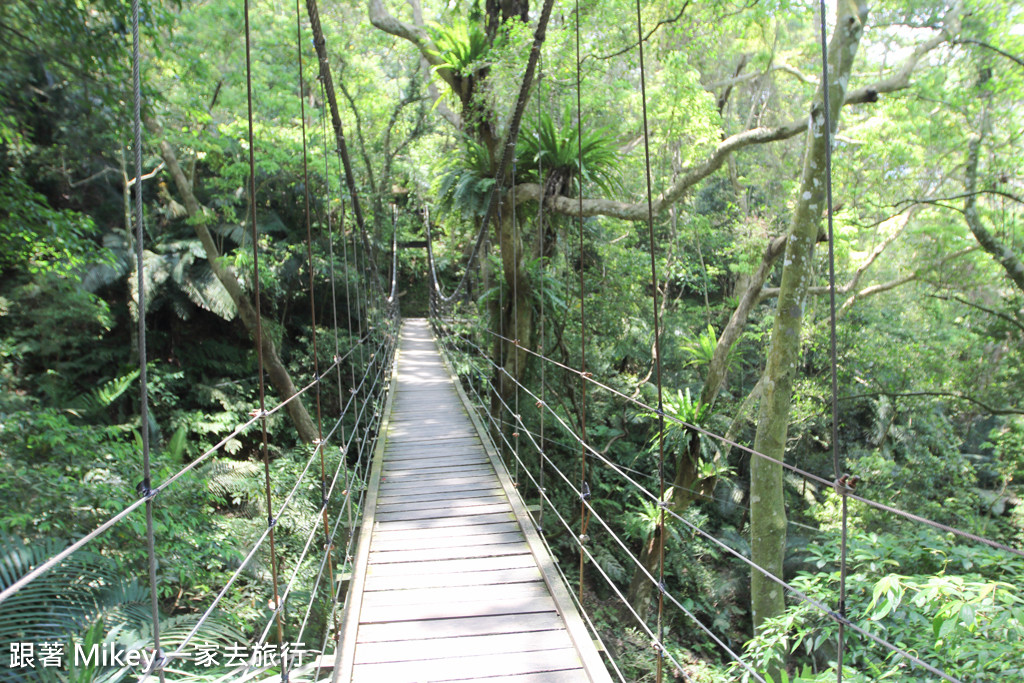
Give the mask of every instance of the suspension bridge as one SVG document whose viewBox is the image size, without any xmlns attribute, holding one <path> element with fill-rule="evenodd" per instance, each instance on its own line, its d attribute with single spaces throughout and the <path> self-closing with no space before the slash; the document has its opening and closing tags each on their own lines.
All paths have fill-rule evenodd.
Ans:
<svg viewBox="0 0 1024 683">
<path fill-rule="evenodd" d="M 667 505 L 664 452 L 654 479 L 645 479 L 598 451 L 586 436 L 586 392 L 591 391 L 658 418 L 661 440 L 667 421 L 772 462 L 849 500 L 1021 557 L 1022 551 L 858 495 L 839 478 L 808 472 L 679 419 L 618 390 L 588 370 L 584 352 L 581 367 L 571 367 L 521 343 L 519 329 L 478 330 L 517 359 L 526 354 L 542 369 L 539 387 L 529 387 L 520 374 L 474 340 L 477 320 L 464 317 L 459 305 L 469 299 L 466 281 L 492 218 L 501 206 L 501 191 L 523 111 L 519 106 L 513 115 L 480 233 L 455 292 L 444 296 L 436 274 L 427 219 L 431 298 L 429 319 L 400 319 L 397 292 L 397 235 L 392 238 L 390 288 L 377 271 L 378 256 L 367 236 L 336 107 L 332 119 L 357 230 L 351 241 L 339 227 L 340 262 L 358 274 L 354 291 L 334 287 L 334 227 L 329 224 L 334 351 L 331 362 L 322 364 L 313 338 L 312 381 L 271 407 L 265 399 L 256 200 L 250 200 L 260 403 L 243 424 L 163 481 L 151 481 L 148 441 L 144 442 L 138 497 L 104 522 L 42 562 L 22 568 L 0 593 L 0 611 L 32 608 L 32 586 L 62 572 L 77 551 L 99 545 L 107 532 L 133 515 L 145 513 L 152 634 L 132 664 L 119 651 L 113 672 L 143 680 L 195 680 L 183 663 L 201 661 L 205 626 L 259 555 L 269 557 L 268 613 L 250 643 L 235 643 L 234 666 L 222 681 L 422 681 L 561 682 L 626 680 L 595 624 L 583 594 L 584 573 L 604 590 L 650 644 L 657 680 L 691 678 L 665 635 L 665 619 L 670 610 L 710 641 L 723 660 L 734 662 L 736 677 L 765 682 L 765 675 L 738 654 L 738 646 L 695 615 L 662 574 L 664 554 L 648 564 L 597 507 L 588 472 L 603 467 L 627 490 L 654 508 L 661 537 L 669 520 L 775 584 L 790 597 L 839 627 L 839 679 L 844 636 L 860 638 L 933 678 L 956 682 L 925 653 L 909 651 L 847 616 L 841 584 L 831 605 L 809 596 Z M 161 494 L 213 458 L 235 437 L 257 427 L 261 430 L 268 523 L 231 576 L 182 630 L 160 633 L 159 561 L 152 516 Z M 315 402 L 318 439 L 293 487 L 272 497 L 266 421 L 294 401 Z M 285 572 L 275 550 L 275 526 L 311 482 L 319 484 L 321 522 L 308 531 L 301 554 Z M 623 587 L 594 558 L 592 539 L 599 533 L 653 588 L 656 606 L 649 610 L 630 604 Z M 581 383 L 583 404 L 578 427 L 552 406 L 545 393 L 545 371 L 564 373 Z M 321 67 L 320 78 L 325 100 L 333 102 L 333 86 L 315 2 L 306 2 Z M 548 544 L 552 532 L 570 541 L 578 554 L 574 584 Z M 529 89 L 552 3 L 545 2 L 522 88 Z M 144 310 L 141 192 L 137 191 L 134 221 L 139 265 L 140 310 Z M 66 634 L 49 632 L 46 614 L 25 635 L 72 650 Z M 557 437 L 564 449 L 579 452 L 579 467 L 569 473 L 549 455 Z M 145 374 L 145 316 L 139 316 L 143 424 L 148 403 Z M 0 680 L 31 680 L 37 671 L 22 658 L 18 667 L 0 670 Z M 137 181 L 142 179 L 139 75 L 135 68 Z M 336 388 L 341 409 L 335 417 L 320 414 L 321 394 Z M 656 381 L 660 398 L 658 296 L 654 299 Z M 256 196 L 250 87 L 250 196 Z M 537 408 L 540 425 L 526 424 L 520 400 Z M 309 600 L 298 602 L 295 589 L 301 578 L 310 580 Z M 135 65 L 138 61 L 138 6 L 134 6 Z M 573 502 L 574 511 L 557 502 L 556 490 Z M 338 330 L 352 342 L 341 352 Z M 343 300 L 347 319 L 339 322 L 338 301 Z M 305 178 L 309 243 L 309 180 Z M 657 281 L 651 232 L 652 282 Z M 580 337 L 587 339 L 581 303 Z M 845 544 L 836 563 L 845 568 Z M 514 282 L 507 308 L 517 301 Z M 638 13 L 639 50 L 644 44 Z M 538 323 L 544 340 L 544 309 Z"/>
</svg>

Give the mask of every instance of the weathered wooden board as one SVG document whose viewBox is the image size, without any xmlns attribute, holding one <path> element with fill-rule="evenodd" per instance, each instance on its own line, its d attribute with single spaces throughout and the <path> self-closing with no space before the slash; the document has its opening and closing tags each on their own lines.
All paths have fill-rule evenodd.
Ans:
<svg viewBox="0 0 1024 683">
<path fill-rule="evenodd" d="M 394 641 L 382 643 L 365 643 L 359 647 L 356 663 L 378 663 L 435 659 L 445 659 L 456 656 L 513 653 L 566 648 L 571 646 L 571 642 L 564 630 L 553 629 L 542 631 L 533 631 L 522 633 L 506 633 L 423 640 Z"/>
<path fill-rule="evenodd" d="M 495 458 L 480 441 L 480 423 L 469 413 L 438 353 L 424 321 L 407 321 L 402 329 L 395 383 L 382 431 L 387 441 L 378 447 L 369 486 L 360 545 L 349 607 L 333 680 L 397 683 L 419 681 L 548 681 L 552 683 L 609 680 L 589 637 L 578 632 L 579 617 L 563 601 L 564 588 L 553 592 L 551 560 L 523 521 L 529 518 L 507 478 L 495 471 Z"/>
<path fill-rule="evenodd" d="M 487 677 L 496 672 L 508 674 L 538 673 L 564 670 L 573 666 L 580 667 L 577 652 L 571 647 L 561 649 L 499 654 L 453 657 L 442 660 L 420 660 L 408 662 L 394 662 L 378 664 L 361 664 L 354 667 L 352 680 L 357 682 L 378 683 L 385 681 L 389 683 L 410 683 L 432 681 L 473 680 Z"/>
</svg>

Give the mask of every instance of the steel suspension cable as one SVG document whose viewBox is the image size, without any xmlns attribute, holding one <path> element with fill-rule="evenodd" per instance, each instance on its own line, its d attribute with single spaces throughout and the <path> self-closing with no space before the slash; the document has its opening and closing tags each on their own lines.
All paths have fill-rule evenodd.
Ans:
<svg viewBox="0 0 1024 683">
<path fill-rule="evenodd" d="M 543 351 L 545 347 L 545 274 L 544 207 L 545 198 L 543 189 L 546 185 L 543 174 L 543 155 L 537 155 L 538 179 L 542 189 L 541 198 L 538 204 L 538 215 L 537 219 L 538 231 L 537 241 L 539 251 L 538 266 L 539 274 L 538 278 L 540 290 L 540 312 L 538 348 Z M 538 458 L 539 479 L 538 492 L 542 494 L 544 490 L 545 478 L 543 455 L 545 447 L 545 411 L 538 404 L 540 424 L 540 452 Z M 538 122 L 542 119 L 542 90 L 544 77 L 542 63 L 539 57 L 538 62 L 538 75 L 537 98 Z M 537 523 L 538 530 L 543 530 L 544 518 L 544 503 L 546 499 L 543 495 L 539 495 L 539 507 Z M 545 401 L 545 377 L 546 363 L 542 362 L 540 370 L 540 402 Z"/>
<path fill-rule="evenodd" d="M 838 443 L 838 398 L 836 308 L 836 289 L 833 222 L 832 171 L 832 148 L 833 144 L 832 121 L 826 28 L 826 9 L 824 0 L 820 0 L 819 5 L 823 103 L 824 110 L 825 148 L 825 178 L 828 246 L 830 324 L 831 434 L 831 446 L 835 481 L 834 486 L 841 499 L 841 534 L 838 614 L 843 618 L 838 623 L 837 682 L 842 683 L 844 670 L 847 567 L 848 521 L 848 487 L 844 478 Z"/>
<path fill-rule="evenodd" d="M 519 347 L 522 342 L 519 326 L 519 310 L 518 275 L 521 265 L 520 255 L 522 250 L 520 249 L 515 197 L 516 159 L 512 160 L 511 204 L 512 214 L 513 274 L 512 312 L 514 325 L 514 336 L 515 340 L 512 350 L 514 357 L 514 370 L 517 379 L 521 377 L 519 360 L 520 356 Z M 518 432 L 513 432 L 515 470 L 513 480 L 517 488 L 519 484 L 519 464 Z M 519 416 L 519 386 L 516 382 L 515 389 L 515 415 Z"/>
<path fill-rule="evenodd" d="M 258 378 L 265 488 L 272 582 L 273 586 L 273 600 L 276 607 L 279 601 L 276 549 L 274 534 L 275 519 L 273 513 L 268 443 L 267 418 L 266 414 L 262 318 L 261 313 L 261 289 L 259 263 L 259 234 L 256 216 L 256 201 L 254 135 L 254 124 L 252 86 L 250 10 L 250 0 L 244 0 L 244 16 L 248 126 L 248 146 L 249 170 L 248 185 L 249 217 L 251 224 L 253 252 L 254 303 L 256 322 L 256 342 L 258 365 Z M 278 623 L 279 642 L 283 640 L 283 625 L 279 616 Z"/>
<path fill-rule="evenodd" d="M 145 274 L 143 247 L 144 239 L 143 210 L 143 177 L 141 107 L 140 28 L 139 23 L 140 5 L 139 0 L 132 0 L 131 7 L 132 38 L 133 142 L 134 161 L 136 173 L 134 187 L 135 191 L 133 213 L 135 240 L 138 301 L 138 323 L 137 343 L 139 361 L 140 401 L 140 415 L 142 442 L 142 459 L 143 479 L 139 488 L 145 498 L 146 542 L 147 563 L 154 655 L 150 670 L 156 670 L 161 682 L 165 680 L 160 642 L 160 624 L 158 587 L 156 569 L 157 564 L 153 515 L 155 501 L 151 486 L 151 458 L 149 416 Z"/>
<path fill-rule="evenodd" d="M 258 409 L 251 412 L 248 420 L 238 426 L 199 456 L 151 490 L 150 494 L 141 496 L 88 533 L 28 572 L 1 592 L 0 599 L 1 604 L 34 580 L 52 569 L 65 559 L 107 531 L 146 503 L 148 499 L 154 498 L 181 478 L 208 460 L 229 442 L 261 419 L 261 413 Z M 266 412 L 266 417 L 270 417 L 282 410 L 294 400 L 298 399 L 315 385 L 316 379 Z M 341 357 L 334 365 L 340 364 L 355 350 L 354 346 L 350 351 Z"/>
<path fill-rule="evenodd" d="M 583 163 L 582 140 L 583 128 L 581 98 L 581 69 L 579 0 L 574 0 L 575 36 L 577 122 L 578 182 L 579 213 L 578 218 L 579 250 L 580 331 L 581 370 L 586 375 L 586 336 L 584 271 L 585 267 L 583 205 Z M 586 447 L 580 451 L 580 497 L 581 503 L 580 536 L 581 544 L 579 560 L 579 590 L 581 603 L 583 599 L 584 581 L 584 556 L 582 544 L 587 538 L 588 514 L 587 498 L 591 495 L 587 477 Z M 586 382 L 581 380 L 581 398 L 580 419 L 582 440 L 586 445 L 587 437 L 586 423 L 587 401 Z"/>
<path fill-rule="evenodd" d="M 302 17 L 300 0 L 295 1 L 296 31 L 296 45 L 303 161 L 304 211 L 306 234 L 311 334 L 313 357 L 314 377 L 320 379 L 314 272 L 313 244 L 311 221 L 305 98 L 305 85 L 302 48 Z M 316 389 L 317 447 L 320 457 L 320 495 L 321 518 L 324 537 L 324 553 L 330 585 L 334 586 L 334 570 L 331 558 L 330 531 L 328 509 L 327 472 L 322 419 L 322 405 L 321 386 L 318 380 Z M 282 600 L 286 602 L 295 575 L 286 586 Z M 287 678 L 288 662 L 282 661 L 282 678 Z M 279 616 L 283 610 L 283 602 L 276 605 L 276 611 Z M 310 533 L 303 558 L 315 534 Z M 332 293 L 334 288 L 332 263 L 331 276 Z M 335 430 L 342 421 L 343 415 L 335 425 Z M 296 572 L 301 564 L 301 558 L 296 564 Z M 310 599 L 315 598 L 315 590 Z"/>
<path fill-rule="evenodd" d="M 585 498 L 585 503 L 591 516 L 606 530 L 609 535 L 653 585 L 661 587 L 663 582 L 656 579 L 630 551 L 627 546 L 593 507 L 592 503 Z M 665 589 L 660 588 L 666 596 L 742 666 L 756 679 L 764 683 L 764 679 L 759 676 L 715 634 L 707 627 L 689 610 Z M 662 634 L 657 634 L 647 626 L 645 621 L 620 592 L 598 563 L 595 567 L 616 593 L 630 612 L 653 639 L 658 649 L 664 649 L 663 645 Z M 563 471 L 545 453 L 540 453 L 545 461 L 549 463 L 556 474 L 564 481 L 574 496 L 583 498 L 583 491 L 577 488 Z M 550 503 L 554 513 L 572 535 L 571 527 L 561 515 L 545 491 L 542 495 Z M 515 416 L 519 426 L 527 435 L 533 446 L 540 452 L 539 446 L 529 431 L 524 428 L 519 416 Z M 592 552 L 584 548 L 584 541 L 576 537 L 575 541 L 583 550 L 593 563 L 594 559 Z M 675 664 L 685 678 L 689 679 L 679 664 L 666 650 L 664 654 Z M 654 494 L 633 483 L 654 501 Z M 485 410 L 484 415 L 495 425 L 497 420 Z M 528 476 L 536 486 L 536 481 L 523 463 Z M 506 403 L 501 403 L 511 415 L 512 410 Z M 522 387 L 525 392 L 536 398 L 526 387 Z M 480 355 L 487 362 L 493 364 L 486 356 Z M 480 399 L 479 393 L 473 388 L 474 394 Z M 501 434 L 500 430 L 495 432 Z"/>
<path fill-rule="evenodd" d="M 847 491 L 846 496 L 850 499 L 872 507 L 968 540 L 1010 553 L 1024 558 L 1024 550 L 939 522 L 924 517 L 908 511 Z M 731 439 L 684 420 L 674 415 L 665 413 L 665 419 L 672 423 L 689 429 L 741 451 L 752 457 L 757 457 L 779 465 L 809 480 L 830 488 L 834 487 L 836 482 L 814 473 L 762 453 Z M 590 373 L 583 374 L 580 370 L 526 348 L 527 353 L 542 359 L 546 362 L 574 375 L 581 377 L 586 381 L 652 414 L 656 414 L 657 409 L 632 396 L 626 394 L 593 377 Z M 484 329 L 484 333 L 494 335 L 493 331 Z"/>
<path fill-rule="evenodd" d="M 961 683 L 961 681 L 949 675 L 908 651 L 867 631 L 853 623 L 847 618 L 840 616 L 826 606 L 754 562 L 738 551 L 670 509 L 666 509 L 667 513 L 692 531 L 713 543 L 812 607 L 836 623 L 841 619 L 845 619 L 845 626 L 889 650 L 951 683 Z M 604 463 L 620 474 L 651 501 L 657 504 L 657 499 L 653 493 L 622 472 L 621 468 L 587 445 L 588 450 Z M 654 581 L 653 577 L 628 550 L 591 505 L 587 503 L 592 515 L 610 534 L 650 580 Z M 566 483 L 576 495 L 581 494 L 554 462 L 548 459 L 554 470 Z M 552 410 L 553 415 L 560 424 L 582 444 L 582 439 Z M 675 604 L 685 610 L 670 593 L 665 595 Z M 476 355 L 493 364 L 483 353 Z M 522 387 L 526 393 L 536 398 L 528 388 Z M 750 667 L 744 662 L 737 660 L 743 667 Z M 591 556 L 588 550 L 586 555 Z"/>
<path fill-rule="evenodd" d="M 659 290 L 657 274 L 653 220 L 653 209 L 649 129 L 646 101 L 646 82 L 644 56 L 644 42 L 640 0 L 636 0 L 636 21 L 638 41 L 644 143 L 647 213 L 652 291 L 653 289 L 654 359 L 657 394 L 658 460 L 658 478 L 659 488 L 657 538 L 658 583 L 658 600 L 657 625 L 660 641 L 664 642 L 664 626 L 663 619 L 665 584 L 664 578 L 665 532 L 665 451 L 664 447 L 665 433 L 660 334 Z M 658 651 L 656 677 L 657 683 L 661 683 L 663 679 L 663 653 L 660 647 Z"/>
<path fill-rule="evenodd" d="M 268 525 L 257 539 L 247 555 L 243 559 L 214 599 L 189 632 L 180 642 L 175 651 L 166 655 L 167 660 L 181 657 L 185 648 L 197 634 L 203 623 L 209 618 L 235 582 L 241 575 L 263 544 L 269 537 L 273 531 L 273 525 Z M 296 478 L 295 482 L 279 508 L 279 514 L 283 514 L 287 510 L 297 494 L 306 474 L 312 466 L 317 453 L 315 450 L 306 461 L 305 466 Z M 369 365 L 364 375 L 363 384 L 369 375 Z M 275 596 L 275 608 L 279 603 Z"/>
<path fill-rule="evenodd" d="M 287 583 L 280 602 L 272 613 L 257 644 L 261 645 L 265 642 L 271 626 L 277 614 L 281 613 L 294 584 L 297 579 L 299 571 L 317 531 L 315 524 L 308 533 L 304 548 L 296 562 L 290 579 Z M 341 424 L 345 418 L 348 406 L 346 406 L 346 410 L 341 414 L 328 434 L 316 448 L 322 456 L 327 444 L 339 429 Z M 330 488 L 323 494 L 325 499 L 331 497 L 345 460 L 340 459 L 331 481 Z M 379 382 L 385 364 L 380 364 L 371 387 L 371 392 Z M 361 410 L 356 423 L 361 422 L 363 416 Z M 369 374 L 369 366 L 363 378 L 364 383 Z M 299 478 L 299 482 L 309 467 L 307 463 L 307 467 Z M 329 569 L 329 553 L 325 553 Z M 315 597 L 315 590 L 311 595 L 311 602 Z M 335 585 L 331 574 L 331 586 Z M 368 402 L 364 402 L 363 407 L 367 406 Z"/>
</svg>

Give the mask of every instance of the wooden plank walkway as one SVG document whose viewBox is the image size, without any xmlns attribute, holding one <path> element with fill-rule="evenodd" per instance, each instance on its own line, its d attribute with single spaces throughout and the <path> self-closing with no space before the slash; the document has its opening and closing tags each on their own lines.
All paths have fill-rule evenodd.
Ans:
<svg viewBox="0 0 1024 683">
<path fill-rule="evenodd" d="M 385 412 L 385 437 L 378 445 L 369 485 L 349 604 L 333 680 L 381 683 L 430 681 L 549 682 L 610 681 L 609 675 L 520 499 L 494 453 L 483 445 L 479 423 L 468 413 L 464 394 L 444 365 L 425 319 L 407 319 L 403 324 L 395 375 Z"/>
</svg>

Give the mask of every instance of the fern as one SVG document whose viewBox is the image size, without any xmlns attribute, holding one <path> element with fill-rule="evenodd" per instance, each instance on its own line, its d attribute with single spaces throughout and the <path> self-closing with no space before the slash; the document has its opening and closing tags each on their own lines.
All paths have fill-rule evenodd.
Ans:
<svg viewBox="0 0 1024 683">
<path fill-rule="evenodd" d="M 445 26 L 435 23 L 430 23 L 427 27 L 437 49 L 432 52 L 445 61 L 434 69 L 448 68 L 461 76 L 469 75 L 486 66 L 483 61 L 491 49 L 486 34 L 475 24 L 461 22 L 450 26 Z"/>
<path fill-rule="evenodd" d="M 574 123 L 571 109 L 563 110 L 562 120 L 558 123 L 548 114 L 542 114 L 533 126 L 527 126 L 518 138 L 516 151 L 518 181 L 545 182 L 546 194 L 572 196 L 578 196 L 581 181 L 587 186 L 596 187 L 611 197 L 621 192 L 618 154 L 613 138 L 607 129 L 585 127 L 582 134 L 578 122 Z"/>
<path fill-rule="evenodd" d="M 138 585 L 134 579 L 125 576 L 112 558 L 84 551 L 79 551 L 33 581 L 0 605 L 0 651 L 9 652 L 14 642 L 62 642 L 68 647 L 73 640 L 87 648 L 105 641 L 113 641 L 118 649 L 142 650 L 153 648 L 152 616 L 148 589 Z M 6 589 L 30 571 L 63 548 L 64 542 L 58 539 L 37 539 L 28 544 L 15 537 L 0 535 L 0 590 Z M 172 649 L 180 645 L 198 621 L 198 615 L 160 616 L 161 642 L 163 648 Z M 198 641 L 224 646 L 246 641 L 244 636 L 214 616 L 205 622 L 196 635 Z M 131 670 L 110 668 L 103 670 L 91 666 L 69 671 L 67 681 L 119 681 L 129 677 Z"/>
<path fill-rule="evenodd" d="M 113 378 L 87 394 L 81 395 L 70 402 L 69 410 L 76 413 L 83 413 L 87 415 L 93 415 L 98 414 L 109 407 L 128 390 L 139 376 L 141 371 L 135 369 L 124 375 Z"/>
</svg>

